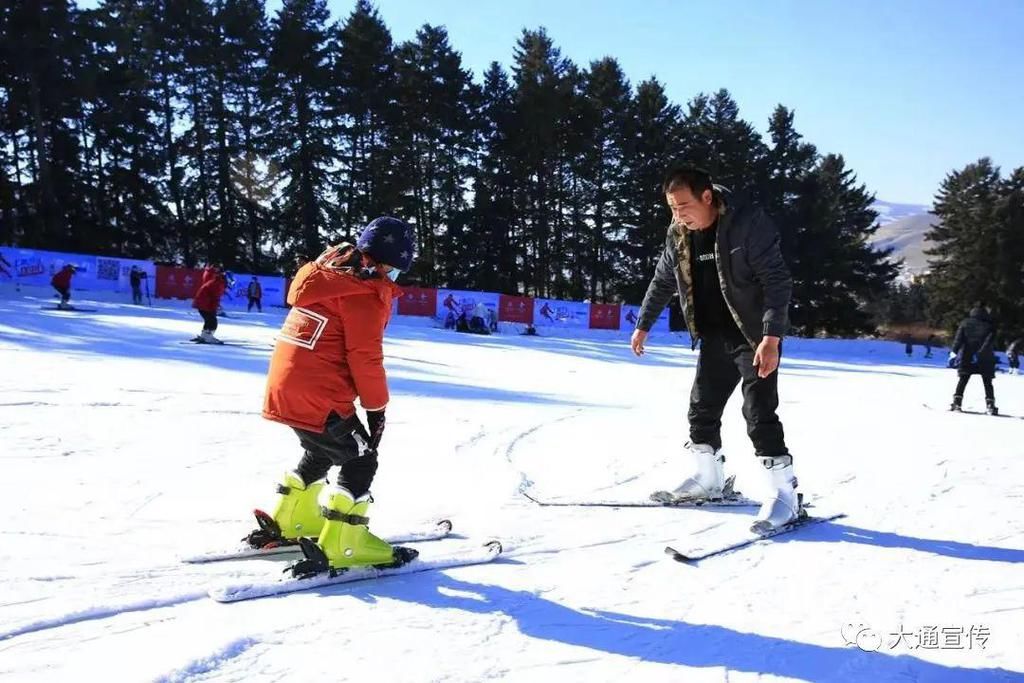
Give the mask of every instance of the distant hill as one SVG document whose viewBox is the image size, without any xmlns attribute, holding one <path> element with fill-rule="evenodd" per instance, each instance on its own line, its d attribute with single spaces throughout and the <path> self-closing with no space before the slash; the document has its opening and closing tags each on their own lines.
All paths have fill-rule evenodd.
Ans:
<svg viewBox="0 0 1024 683">
<path fill-rule="evenodd" d="M 938 221 L 937 217 L 929 212 L 930 207 L 921 205 L 901 204 L 877 201 L 873 207 L 879 214 L 879 222 L 882 227 L 875 233 L 872 242 L 875 247 L 881 249 L 890 247 L 894 248 L 893 258 L 904 258 L 903 276 L 918 275 L 928 270 L 927 257 L 923 251 L 931 246 L 925 239 L 925 235 Z"/>
<path fill-rule="evenodd" d="M 895 203 L 880 200 L 876 200 L 871 208 L 879 214 L 878 222 L 883 225 L 917 215 L 928 213 L 931 209 L 931 205 L 926 205 Z"/>
</svg>

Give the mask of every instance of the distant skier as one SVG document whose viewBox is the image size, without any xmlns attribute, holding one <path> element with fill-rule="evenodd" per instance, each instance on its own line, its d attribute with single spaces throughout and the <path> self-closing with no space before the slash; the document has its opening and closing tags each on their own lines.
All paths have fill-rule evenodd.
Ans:
<svg viewBox="0 0 1024 683">
<path fill-rule="evenodd" d="M 142 280 L 146 277 L 146 273 L 136 266 L 132 266 L 129 276 L 130 284 L 132 291 L 133 304 L 140 305 L 143 303 L 142 285 Z"/>
<path fill-rule="evenodd" d="M 254 305 L 257 307 L 258 312 L 262 312 L 261 300 L 262 298 L 262 288 L 257 278 L 254 275 L 248 285 L 247 290 L 248 304 L 247 311 L 251 312 Z"/>
<path fill-rule="evenodd" d="M 487 326 L 488 309 L 481 301 L 474 306 L 469 323 L 469 327 L 471 332 L 479 334 L 489 334 L 490 332 Z"/>
<path fill-rule="evenodd" d="M 720 431 L 722 413 L 737 384 L 741 384 L 747 430 L 773 493 L 763 502 L 752 530 L 761 534 L 794 521 L 800 512 L 791 455 L 785 444 L 782 424 L 776 413 L 779 400 L 777 381 L 782 337 L 787 333 L 792 281 L 780 250 L 778 232 L 768 215 L 749 205 L 728 202 L 706 172 L 691 166 L 670 170 L 661 187 L 673 217 L 656 270 L 645 295 L 631 343 L 635 355 L 642 355 L 648 334 L 676 290 L 679 294 L 682 310 L 695 347 L 699 339 L 700 348 L 689 406 L 690 440 L 686 445 L 688 477 L 671 493 L 678 499 L 722 498 L 725 479 Z"/>
<path fill-rule="evenodd" d="M 441 304 L 445 308 L 457 317 L 462 312 L 454 295 L 449 293 Z"/>
<path fill-rule="evenodd" d="M 912 339 L 910 335 L 906 335 L 903 340 L 905 345 L 905 352 L 908 358 L 912 357 L 913 349 L 913 344 Z"/>
<path fill-rule="evenodd" d="M 193 307 L 199 311 L 204 323 L 202 333 L 191 340 L 200 343 L 223 344 L 214 334 L 218 327 L 217 312 L 220 306 L 221 299 L 227 287 L 227 280 L 223 272 L 215 266 L 211 265 L 204 269 L 201 278 L 201 282 L 193 300 Z"/>
<path fill-rule="evenodd" d="M 69 303 L 71 297 L 70 292 L 72 278 L 77 269 L 73 264 L 66 264 L 55 274 L 51 280 L 51 284 L 61 297 L 58 308 L 66 310 L 73 308 Z"/>
<path fill-rule="evenodd" d="M 1007 356 L 1009 368 L 1009 374 L 1020 374 L 1020 362 L 1019 357 L 1022 351 L 1024 351 L 1024 338 L 1018 338 L 1011 342 L 1007 349 Z"/>
<path fill-rule="evenodd" d="M 925 344 L 925 358 L 932 358 L 932 347 L 937 343 L 936 338 L 934 334 L 929 334 Z"/>
<path fill-rule="evenodd" d="M 305 451 L 295 470 L 284 475 L 272 517 L 283 538 L 315 537 L 319 549 L 306 561 L 336 568 L 392 563 L 394 548 L 367 530 L 370 489 L 378 465 L 377 451 L 385 425 L 385 409 L 390 398 L 383 362 L 383 335 L 390 316 L 392 300 L 402 294 L 393 281 L 413 264 L 413 230 L 399 219 L 381 216 L 368 224 L 355 245 L 343 244 L 327 249 L 315 262 L 304 265 L 295 276 L 287 297 L 292 307 L 279 334 L 269 368 L 263 417 L 292 427 Z M 333 464 L 341 468 L 336 486 L 325 488 L 324 479 Z M 250 535 L 250 543 L 258 546 L 274 539 L 261 530 Z M 354 408 L 356 399 L 366 413 L 367 432 Z"/>
<path fill-rule="evenodd" d="M 960 411 L 965 388 L 972 374 L 979 374 L 983 382 L 986 400 L 986 412 L 991 415 L 998 414 L 994 396 L 993 379 L 995 372 L 996 359 L 993 349 L 996 332 L 996 326 L 989 312 L 982 303 L 978 303 L 971 311 L 969 316 L 960 323 L 952 345 L 951 354 L 959 358 L 958 371 L 958 380 L 950 410 Z"/>
</svg>

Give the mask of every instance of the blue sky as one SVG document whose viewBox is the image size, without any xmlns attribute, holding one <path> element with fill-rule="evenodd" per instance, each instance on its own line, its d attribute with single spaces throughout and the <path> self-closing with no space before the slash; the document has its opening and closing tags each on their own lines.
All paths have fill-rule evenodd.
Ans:
<svg viewBox="0 0 1024 683">
<path fill-rule="evenodd" d="M 452 43 L 477 76 L 494 60 L 508 66 L 521 29 L 544 26 L 564 55 L 583 66 L 606 55 L 615 56 L 634 85 L 655 74 L 676 103 L 684 104 L 698 92 L 728 88 L 740 105 L 741 115 L 763 131 L 771 111 L 779 102 L 795 110 L 797 129 L 823 152 L 842 153 L 859 178 L 879 199 L 928 205 L 946 172 L 988 155 L 1006 171 L 1024 164 L 1024 0 L 982 0 L 972 3 L 941 0 L 858 0 L 671 1 L 653 0 L 575 2 L 564 0 L 378 0 L 376 5 L 397 42 L 410 39 L 424 22 L 448 27 Z M 334 19 L 344 19 L 355 5 L 354 0 L 328 0 Z M 270 0 L 268 9 L 277 9 L 280 1 Z"/>
</svg>

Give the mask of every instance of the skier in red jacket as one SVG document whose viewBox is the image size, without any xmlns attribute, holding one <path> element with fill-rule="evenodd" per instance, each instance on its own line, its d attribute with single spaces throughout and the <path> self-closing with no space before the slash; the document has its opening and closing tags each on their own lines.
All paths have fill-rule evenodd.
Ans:
<svg viewBox="0 0 1024 683">
<path fill-rule="evenodd" d="M 191 340 L 200 343 L 223 344 L 214 335 L 218 325 L 217 316 L 221 298 L 226 290 L 226 279 L 222 272 L 215 266 L 209 266 L 203 270 L 201 282 L 193 300 L 193 307 L 198 310 L 203 319 L 204 325 L 200 335 Z"/>
<path fill-rule="evenodd" d="M 66 264 L 62 269 L 55 274 L 51 280 L 51 284 L 61 296 L 61 300 L 57 307 L 61 309 L 71 309 L 70 303 L 69 305 L 71 280 L 76 270 L 75 266 L 71 264 Z"/>
</svg>

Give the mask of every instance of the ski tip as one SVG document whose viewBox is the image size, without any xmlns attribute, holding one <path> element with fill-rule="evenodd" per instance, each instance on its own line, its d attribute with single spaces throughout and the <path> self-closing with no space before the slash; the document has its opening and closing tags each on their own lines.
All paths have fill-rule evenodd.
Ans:
<svg viewBox="0 0 1024 683">
<path fill-rule="evenodd" d="M 503 547 L 500 541 L 496 540 L 490 540 L 483 546 L 494 556 L 500 555 L 503 551 Z"/>
<path fill-rule="evenodd" d="M 689 557 L 675 549 L 670 546 L 666 546 L 663 552 L 676 561 L 685 564 L 693 564 Z"/>
<path fill-rule="evenodd" d="M 452 531 L 453 527 L 452 521 L 447 519 L 443 519 L 438 521 L 436 525 L 436 529 L 440 532 L 447 534 Z"/>
</svg>

